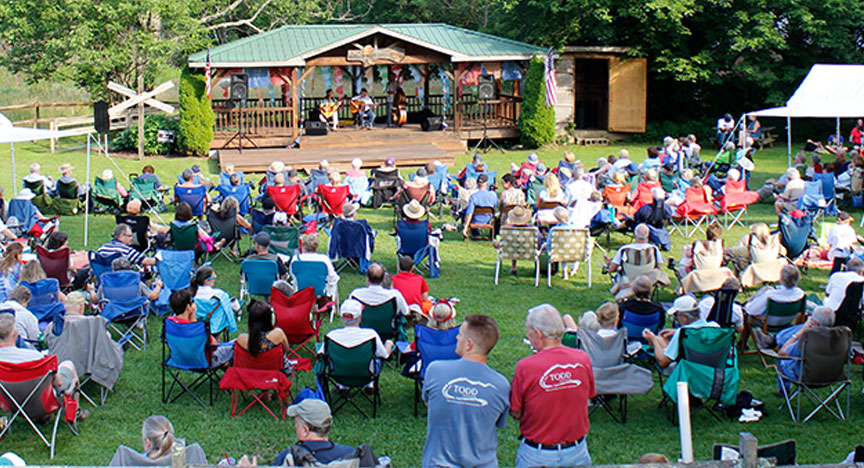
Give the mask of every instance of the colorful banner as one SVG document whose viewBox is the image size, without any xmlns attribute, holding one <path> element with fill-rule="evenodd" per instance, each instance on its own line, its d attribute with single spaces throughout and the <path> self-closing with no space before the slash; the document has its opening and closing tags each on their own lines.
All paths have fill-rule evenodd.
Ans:
<svg viewBox="0 0 864 468">
<path fill-rule="evenodd" d="M 442 84 L 443 103 L 442 104 L 442 113 L 446 114 L 449 106 L 450 100 L 450 79 L 447 75 L 446 71 L 443 67 L 439 67 L 439 78 Z"/>
<path fill-rule="evenodd" d="M 254 89 L 266 87 L 270 84 L 270 75 L 269 68 L 247 68 L 243 70 L 248 76 L 248 86 L 250 89 Z"/>
<path fill-rule="evenodd" d="M 320 67 L 321 72 L 324 82 L 324 90 L 331 89 L 331 81 L 332 67 L 326 66 L 322 66 L 324 67 Z"/>
<path fill-rule="evenodd" d="M 413 77 L 413 80 L 415 84 L 415 94 L 419 100 L 423 101 L 424 92 L 424 88 L 420 84 L 422 77 L 420 70 L 417 66 L 413 65 L 409 65 L 409 68 Z"/>
<path fill-rule="evenodd" d="M 512 61 L 503 62 L 502 67 L 502 71 L 501 80 L 521 80 L 523 76 L 522 69 L 517 63 Z"/>
<path fill-rule="evenodd" d="M 374 83 L 375 67 L 368 67 L 366 70 L 366 84 L 367 92 L 374 95 Z"/>
<path fill-rule="evenodd" d="M 336 96 L 341 97 L 344 95 L 343 71 L 342 67 L 334 67 L 333 72 L 333 80 L 335 88 L 334 92 Z"/>
</svg>

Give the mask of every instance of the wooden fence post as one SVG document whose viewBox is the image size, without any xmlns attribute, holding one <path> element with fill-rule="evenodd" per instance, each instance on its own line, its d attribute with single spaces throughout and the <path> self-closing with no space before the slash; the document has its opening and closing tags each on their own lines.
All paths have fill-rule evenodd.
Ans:
<svg viewBox="0 0 864 468">
<path fill-rule="evenodd" d="M 40 103 L 38 97 L 35 100 L 34 105 L 35 113 L 35 117 L 33 121 L 33 128 L 38 128 L 38 122 L 40 118 Z"/>
<path fill-rule="evenodd" d="M 49 140 L 50 148 L 50 152 L 51 154 L 55 153 L 55 151 L 56 139 L 52 138 Z M 56 121 L 52 119 L 49 123 L 49 129 L 53 131 L 54 130 L 56 130 Z"/>
<path fill-rule="evenodd" d="M 758 464 L 758 457 L 757 453 L 758 441 L 756 437 L 750 433 L 746 432 L 739 433 L 739 447 L 741 458 L 743 461 L 742 468 L 757 468 Z"/>
</svg>

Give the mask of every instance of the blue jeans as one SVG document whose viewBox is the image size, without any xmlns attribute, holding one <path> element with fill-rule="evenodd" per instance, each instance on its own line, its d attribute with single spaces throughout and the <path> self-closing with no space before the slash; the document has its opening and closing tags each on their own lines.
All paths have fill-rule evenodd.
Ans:
<svg viewBox="0 0 864 468">
<path fill-rule="evenodd" d="M 371 109 L 364 111 L 360 111 L 359 115 L 360 114 L 363 125 L 371 127 L 376 117 L 375 112 Z"/>
<path fill-rule="evenodd" d="M 515 467 L 563 466 L 584 466 L 591 465 L 591 458 L 587 448 L 587 440 L 583 440 L 582 442 L 568 448 L 557 450 L 547 450 L 530 447 L 521 441 L 517 450 Z"/>
</svg>

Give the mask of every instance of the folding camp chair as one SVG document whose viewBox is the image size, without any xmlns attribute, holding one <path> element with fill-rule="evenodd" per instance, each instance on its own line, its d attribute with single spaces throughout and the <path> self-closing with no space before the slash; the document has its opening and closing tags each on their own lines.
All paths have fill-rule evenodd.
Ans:
<svg viewBox="0 0 864 468">
<path fill-rule="evenodd" d="M 678 357 L 675 367 L 663 386 L 665 398 L 677 404 L 677 382 L 688 382 L 690 396 L 702 399 L 702 407 L 719 421 L 723 421 L 712 409 L 711 401 L 731 406 L 735 405 L 738 392 L 739 373 L 734 345 L 735 329 L 712 327 L 692 328 L 682 327 L 677 331 L 680 335 Z"/>
<path fill-rule="evenodd" d="M 824 216 L 829 206 L 828 201 L 825 199 L 822 188 L 822 182 L 819 180 L 814 180 L 810 181 L 805 181 L 805 187 L 804 194 L 798 199 L 797 208 L 812 216 L 817 222 L 820 217 Z"/>
<path fill-rule="evenodd" d="M 738 289 L 725 289 L 721 288 L 711 293 L 714 298 L 714 303 L 710 311 L 706 320 L 718 323 L 721 327 L 726 328 L 733 327 L 733 310 L 735 303 L 735 299 L 738 293 Z"/>
<path fill-rule="evenodd" d="M 95 285 L 98 287 L 101 275 L 112 271 L 112 261 L 123 256 L 120 252 L 116 252 L 109 255 L 102 254 L 97 251 L 90 250 L 88 253 L 88 257 L 90 269 L 90 276 L 94 281 Z"/>
<path fill-rule="evenodd" d="M 139 295 L 139 289 L 141 281 L 139 272 L 129 270 L 105 273 L 100 278 L 103 297 L 99 305 L 101 309 L 100 315 L 108 321 L 108 329 L 118 334 L 116 341 L 121 345 L 128 344 L 138 350 L 146 349 L 147 339 L 147 325 L 146 320 L 149 301 L 145 296 Z"/>
<path fill-rule="evenodd" d="M 193 216 L 201 216 L 204 214 L 206 193 L 207 193 L 207 187 L 201 185 L 194 187 L 182 187 L 175 184 L 174 189 L 175 200 L 177 203 L 184 202 L 188 203 L 192 209 Z"/>
<path fill-rule="evenodd" d="M 8 201 L 8 211 L 6 215 L 6 222 L 7 228 L 11 231 L 19 238 L 29 238 L 33 240 L 44 238 L 59 226 L 59 217 L 56 216 L 49 218 L 49 222 L 40 222 L 37 213 L 37 207 L 29 200 L 13 199 Z"/>
<path fill-rule="evenodd" d="M 296 370 L 311 370 L 316 350 L 310 346 L 310 342 L 317 343 L 319 339 L 322 317 L 328 307 L 332 307 L 332 303 L 323 309 L 316 309 L 316 295 L 313 287 L 297 290 L 293 296 L 287 297 L 276 288 L 272 288 L 270 301 L 275 315 L 276 325 L 286 333 L 290 347 L 285 350 L 290 359 L 294 364 Z M 313 358 L 303 357 L 299 353 L 304 349 L 313 356 Z"/>
<path fill-rule="evenodd" d="M 418 222 L 409 222 L 404 220 L 400 220 L 396 222 L 395 237 L 397 249 L 396 248 L 397 264 L 399 256 L 408 256 L 416 259 L 417 253 L 425 249 L 429 246 L 429 238 L 430 222 L 426 220 Z M 426 263 L 422 264 L 418 262 L 415 266 L 420 270 L 429 273 L 429 262 L 428 257 Z"/>
<path fill-rule="evenodd" d="M 414 390 L 414 417 L 417 417 L 418 413 L 417 409 L 421 391 L 425 377 L 426 370 L 431 363 L 438 360 L 455 360 L 460 358 L 456 352 L 457 338 L 459 331 L 458 327 L 447 330 L 436 330 L 420 324 L 415 325 L 415 340 L 421 364 L 418 372 L 408 375 L 415 381 Z"/>
<path fill-rule="evenodd" d="M 484 207 L 476 206 L 474 209 L 472 219 L 468 225 L 469 231 L 469 235 L 465 237 L 466 242 L 472 239 L 471 230 L 488 229 L 489 231 L 489 241 L 493 241 L 495 230 L 494 222 L 495 214 L 495 207 Z M 474 221 L 477 215 L 488 215 L 490 218 L 489 222 L 485 223 L 478 223 Z"/>
<path fill-rule="evenodd" d="M 707 196 L 704 189 L 690 187 L 685 190 L 685 200 L 679 207 L 672 219 L 673 229 L 678 231 L 687 238 L 691 237 L 698 231 L 704 232 L 703 223 L 706 227 L 712 223 L 712 218 L 716 216 L 717 211 L 712 202 L 706 198 Z"/>
<path fill-rule="evenodd" d="M 625 309 L 621 315 L 621 327 L 626 330 L 628 340 L 647 344 L 642 334 L 645 329 L 649 329 L 656 334 L 662 329 L 665 323 L 665 312 L 660 310 L 653 314 L 648 315 L 638 314 Z"/>
<path fill-rule="evenodd" d="M 93 205 L 94 211 L 101 211 L 118 210 L 123 202 L 123 198 L 116 187 L 117 181 L 115 177 L 108 180 L 104 180 L 99 177 L 96 177 L 92 186 L 90 196 L 93 201 Z"/>
<path fill-rule="evenodd" d="M 238 202 L 239 215 L 244 216 L 249 214 L 251 207 L 251 190 L 249 184 L 233 185 L 220 184 L 216 189 L 223 201 L 228 197 L 234 197 Z"/>
<path fill-rule="evenodd" d="M 161 315 L 171 312 L 169 303 L 171 292 L 190 287 L 191 272 L 195 269 L 195 252 L 188 250 L 158 250 L 156 255 L 157 261 L 156 268 L 163 283 L 163 287 L 159 297 L 156 302 L 156 312 Z"/>
<path fill-rule="evenodd" d="M 824 213 L 830 216 L 835 216 L 840 213 L 837 207 L 837 195 L 835 189 L 835 178 L 833 172 L 827 172 L 823 173 L 817 173 L 812 176 L 813 180 L 821 182 L 822 196 L 825 201 L 825 205 L 823 208 Z"/>
<path fill-rule="evenodd" d="M 316 196 L 318 204 L 318 213 L 326 215 L 330 217 L 334 217 L 343 215 L 343 206 L 350 195 L 350 187 L 346 185 L 335 186 L 320 184 L 317 189 Z"/>
<path fill-rule="evenodd" d="M 48 278 L 53 278 L 57 280 L 60 288 L 67 288 L 70 284 L 69 272 L 71 251 L 69 247 L 64 248 L 51 251 L 38 244 L 35 249 L 37 257 Z"/>
<path fill-rule="evenodd" d="M 196 320 L 207 322 L 211 333 L 215 336 L 222 334 L 222 341 L 227 343 L 230 334 L 237 331 L 237 325 L 234 310 L 222 302 L 218 297 L 202 298 L 195 297 L 194 301 L 196 305 Z"/>
<path fill-rule="evenodd" d="M 49 447 L 51 460 L 55 454 L 57 429 L 61 418 L 64 418 L 73 434 L 77 435 L 77 406 L 71 398 L 65 398 L 54 390 L 53 381 L 58 369 L 57 356 L 49 355 L 40 360 L 17 363 L 0 362 L 0 409 L 10 413 L 0 433 L 0 438 L 10 437 L 13 420 L 21 416 L 37 434 L 44 444 Z M 36 421 L 56 413 L 50 441 L 36 425 Z"/>
<path fill-rule="evenodd" d="M 311 169 L 309 172 L 309 178 L 305 181 L 307 189 L 307 193 L 316 193 L 320 185 L 326 185 L 330 183 L 330 179 L 327 170 L 319 169 Z"/>
<path fill-rule="evenodd" d="M 539 283 L 539 259 L 540 251 L 537 247 L 539 232 L 536 226 L 519 227 L 515 226 L 502 226 L 500 233 L 500 243 L 497 249 L 497 257 L 495 271 L 494 284 L 498 284 L 500 269 L 503 260 L 524 260 L 533 261 L 535 265 L 535 288 Z"/>
<path fill-rule="evenodd" d="M 447 197 L 450 191 L 450 178 L 447 165 L 436 166 L 434 173 L 428 175 L 429 182 L 436 194 L 434 205 L 438 205 L 438 217 L 440 218 L 443 213 L 443 208 L 446 203 Z"/>
<path fill-rule="evenodd" d="M 59 281 L 53 278 L 47 278 L 30 283 L 22 280 L 20 284 L 28 288 L 31 293 L 31 298 L 27 308 L 42 324 L 47 323 L 52 321 L 56 315 L 63 315 L 65 312 L 65 306 L 59 299 L 60 290 Z"/>
<path fill-rule="evenodd" d="M 727 180 L 725 184 L 724 195 L 720 202 L 720 206 L 719 213 L 723 215 L 722 224 L 725 229 L 730 229 L 737 224 L 745 227 L 748 206 L 758 201 L 759 196 L 758 192 L 748 191 L 746 187 L 746 180 L 732 181 Z M 741 220 L 743 215 L 744 221 Z"/>
<path fill-rule="evenodd" d="M 397 170 L 387 171 L 383 171 L 376 169 L 372 169 L 371 172 L 372 208 L 377 209 L 384 204 L 390 201 L 395 195 L 402 184 L 399 174 Z"/>
<path fill-rule="evenodd" d="M 325 336 L 324 349 L 324 354 L 318 358 L 323 360 L 323 370 L 322 377 L 326 399 L 330 404 L 334 415 L 347 404 L 351 405 L 365 417 L 369 417 L 354 400 L 359 395 L 371 403 L 372 407 L 372 419 L 377 416 L 377 407 L 381 402 L 379 382 L 379 375 L 370 369 L 375 367 L 375 340 L 371 339 L 352 347 L 345 347 Z M 370 397 L 362 391 L 369 382 L 373 383 L 374 394 Z M 344 390 L 340 392 L 330 392 L 330 384 L 340 386 Z"/>
<path fill-rule="evenodd" d="M 800 217 L 793 217 L 788 214 L 781 214 L 778 221 L 781 245 L 786 249 L 786 258 L 791 263 L 796 263 L 800 257 L 808 251 L 811 245 L 811 241 L 815 241 L 813 225 L 814 219 L 812 215 L 807 215 Z M 805 258 L 803 265 L 806 273 L 807 262 Z"/>
<path fill-rule="evenodd" d="M 270 234 L 270 250 L 274 253 L 291 257 L 299 247 L 299 240 L 300 232 L 299 228 L 291 226 L 263 226 L 262 231 Z"/>
<path fill-rule="evenodd" d="M 163 193 L 156 188 L 156 177 L 141 177 L 137 174 L 129 174 L 129 178 L 131 183 L 131 187 L 129 193 L 130 200 L 140 199 L 146 210 L 155 212 L 160 211 L 166 206 L 163 200 Z"/>
<path fill-rule="evenodd" d="M 232 366 L 228 368 L 219 383 L 219 390 L 231 391 L 231 416 L 237 418 L 248 410 L 256 403 L 260 404 L 274 419 L 280 419 L 269 407 L 263 398 L 268 391 L 276 391 L 279 400 L 281 420 L 285 419 L 287 406 L 285 401 L 290 401 L 291 393 L 292 379 L 282 372 L 283 358 L 282 348 L 277 346 L 254 357 L 235 342 L 234 347 L 234 358 Z M 238 413 L 237 410 L 242 391 L 252 397 L 247 406 Z"/>
<path fill-rule="evenodd" d="M 77 181 L 73 180 L 67 182 L 59 180 L 56 183 L 57 198 L 51 199 L 50 206 L 52 210 L 56 213 L 69 216 L 76 215 L 80 212 L 82 202 L 79 196 L 79 185 Z"/>
<path fill-rule="evenodd" d="M 595 388 L 597 395 L 596 404 L 591 410 L 591 414 L 601 406 L 615 422 L 626 423 L 627 413 L 627 396 L 635 394 L 646 395 L 653 386 L 653 378 L 650 370 L 625 362 L 625 357 L 627 353 L 627 330 L 619 329 L 616 334 L 610 337 L 602 337 L 595 331 L 582 327 L 577 331 L 578 348 L 584 350 L 590 358 L 594 376 Z M 612 406 L 610 396 L 618 396 L 618 406 L 617 410 Z"/>
<path fill-rule="evenodd" d="M 45 190 L 43 180 L 31 181 L 24 179 L 23 182 L 23 188 L 27 188 L 31 190 L 35 196 L 31 201 L 39 210 L 44 211 L 52 208 L 52 199 Z"/>
<path fill-rule="evenodd" d="M 426 217 L 433 216 L 430 211 L 432 200 L 431 184 L 427 183 L 421 187 L 412 187 L 404 183 L 393 205 L 394 209 L 394 222 L 401 217 L 403 207 L 412 201 L 415 200 L 423 206 Z"/>
<path fill-rule="evenodd" d="M 229 173 L 224 171 L 220 171 L 219 180 L 218 186 L 231 186 L 231 179 L 232 175 L 236 174 L 240 176 L 241 185 L 247 185 L 245 181 L 245 176 L 244 172 L 240 171 L 236 171 L 232 173 Z"/>
<path fill-rule="evenodd" d="M 328 271 L 327 266 L 324 262 L 316 261 L 303 261 L 296 255 L 290 263 L 289 268 L 293 283 L 296 291 L 300 291 L 310 287 L 314 289 L 314 292 L 319 305 L 323 307 L 327 303 L 339 303 L 338 290 L 329 291 L 327 287 L 327 281 Z M 336 307 L 332 307 L 330 317 L 331 323 L 336 310 Z"/>
<path fill-rule="evenodd" d="M 291 185 L 287 186 L 267 186 L 267 195 L 274 201 L 277 210 L 286 213 L 290 219 L 302 219 L 302 203 L 305 198 L 301 198 L 301 187 L 298 185 Z"/>
<path fill-rule="evenodd" d="M 801 421 L 801 403 L 802 395 L 817 406 L 804 418 L 803 423 L 809 420 L 823 408 L 838 419 L 845 420 L 850 413 L 850 393 L 851 381 L 848 376 L 850 360 L 849 356 L 852 342 L 852 333 L 846 326 L 839 327 L 820 327 L 807 329 L 800 336 L 798 345 L 801 352 L 801 357 L 780 356 L 773 352 L 767 353 L 778 360 L 790 360 L 799 366 L 797 378 L 784 372 L 781 364 L 775 366 L 777 377 L 787 408 L 793 421 Z M 846 390 L 846 413 L 842 411 L 838 397 Z M 828 394 L 823 398 L 818 395 L 815 390 L 828 388 Z M 792 406 L 793 400 L 797 400 L 795 410 Z M 830 405 L 833 400 L 836 410 Z"/>
<path fill-rule="evenodd" d="M 621 186 L 605 186 L 603 190 L 603 196 L 607 203 L 616 210 L 616 215 L 620 218 L 632 216 L 635 212 L 632 208 L 632 206 L 628 206 L 627 199 L 632 187 L 628 184 Z"/>
<path fill-rule="evenodd" d="M 765 314 L 761 319 L 748 314 L 745 318 L 745 333 L 752 333 L 751 331 L 754 326 L 758 326 L 764 333 L 775 333 L 788 327 L 799 321 L 803 321 L 806 310 L 806 297 L 802 297 L 799 301 L 788 303 L 781 303 L 768 299 Z M 765 354 L 755 341 L 754 335 L 754 343 L 764 367 L 769 367 L 764 358 Z"/>
<path fill-rule="evenodd" d="M 473 165 L 466 165 L 465 177 L 470 178 L 477 179 L 481 175 L 485 174 L 488 178 L 489 184 L 492 189 L 497 185 L 497 170 L 481 171 L 477 171 Z"/>
<path fill-rule="evenodd" d="M 234 251 L 237 247 L 241 238 L 241 228 L 236 219 L 237 211 L 232 209 L 224 220 L 219 213 L 208 208 L 207 215 L 207 220 L 215 243 L 225 240 L 223 246 L 216 253 L 216 258 L 222 256 L 227 260 L 231 262 L 237 262 L 238 258 Z"/>
<path fill-rule="evenodd" d="M 379 304 L 368 304 L 353 297 L 364 305 L 360 327 L 374 329 L 378 334 L 382 342 L 389 340 L 395 341 L 404 341 L 407 337 L 404 327 L 405 321 L 405 317 L 398 313 L 395 297 Z"/>
<path fill-rule="evenodd" d="M 119 214 L 115 216 L 115 221 L 117 225 L 122 224 L 128 225 L 132 231 L 133 236 L 131 246 L 140 252 L 146 252 L 150 246 L 149 232 L 150 220 L 147 216 L 139 215 Z"/>
<path fill-rule="evenodd" d="M 859 334 L 859 327 L 862 317 L 862 294 L 864 287 L 864 283 L 858 282 L 852 282 L 846 288 L 843 300 L 838 308 L 835 312 L 835 317 L 834 326 L 845 326 L 852 330 L 853 334 Z"/>
<path fill-rule="evenodd" d="M 274 223 L 273 219 L 275 213 L 266 214 L 262 211 L 256 209 L 252 209 L 251 214 L 253 234 L 257 234 L 257 233 L 262 231 L 265 226 L 272 226 Z"/>
<path fill-rule="evenodd" d="M 218 379 L 218 369 L 210 366 L 209 359 L 211 348 L 210 342 L 211 336 L 206 322 L 194 322 L 182 324 L 173 321 L 167 316 L 163 321 L 162 344 L 162 403 L 174 402 L 186 392 L 202 407 L 206 407 L 205 403 L 195 392 L 202 384 L 207 384 L 209 388 L 209 405 L 213 406 L 213 385 Z M 192 381 L 185 382 L 181 379 L 183 371 L 198 374 Z M 166 374 L 172 378 L 171 386 L 166 389 Z M 173 396 L 175 387 L 179 385 L 179 392 Z"/>
<path fill-rule="evenodd" d="M 173 250 L 188 251 L 195 251 L 198 241 L 198 225 L 194 223 L 189 223 L 182 226 L 173 221 L 170 225 L 170 232 L 173 246 Z"/>
<path fill-rule="evenodd" d="M 548 252 L 547 271 L 547 286 L 551 288 L 552 266 L 553 263 L 566 263 L 561 269 L 563 278 L 567 281 L 569 270 L 567 263 L 574 262 L 577 266 L 581 262 L 586 263 L 588 274 L 588 287 L 591 288 L 591 255 L 593 247 L 593 241 L 587 229 L 568 228 L 556 227 L 549 230 L 550 242 L 550 247 Z"/>
<path fill-rule="evenodd" d="M 333 223 L 328 243 L 328 255 L 334 262 L 334 267 L 338 273 L 348 266 L 361 273 L 365 273 L 366 265 L 371 264 L 374 247 L 375 234 L 365 219 L 357 220 L 336 219 Z"/>
<path fill-rule="evenodd" d="M 276 261 L 260 259 L 246 259 L 241 264 L 241 285 L 239 299 L 241 303 L 244 303 L 246 297 L 254 295 L 269 298 L 271 290 L 271 285 L 279 279 L 279 270 Z"/>
<path fill-rule="evenodd" d="M 359 176 L 355 177 L 347 176 L 342 180 L 349 186 L 352 199 L 357 201 L 361 205 L 366 206 L 370 204 L 371 193 L 369 179 L 365 176 Z"/>
</svg>

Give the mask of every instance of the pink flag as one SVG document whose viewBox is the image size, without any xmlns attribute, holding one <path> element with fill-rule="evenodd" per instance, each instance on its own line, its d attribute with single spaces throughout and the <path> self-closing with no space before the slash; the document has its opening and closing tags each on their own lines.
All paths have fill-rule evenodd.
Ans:
<svg viewBox="0 0 864 468">
<path fill-rule="evenodd" d="M 333 80 L 334 90 L 335 94 L 342 98 L 344 90 L 343 85 L 344 85 L 343 78 L 343 71 L 342 67 L 334 67 L 333 72 Z"/>
</svg>

